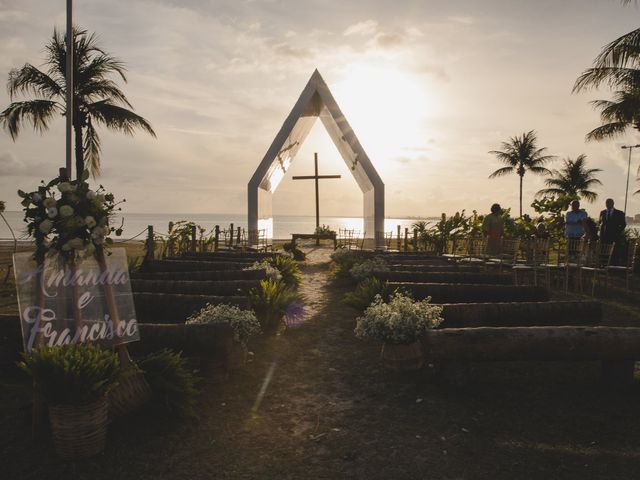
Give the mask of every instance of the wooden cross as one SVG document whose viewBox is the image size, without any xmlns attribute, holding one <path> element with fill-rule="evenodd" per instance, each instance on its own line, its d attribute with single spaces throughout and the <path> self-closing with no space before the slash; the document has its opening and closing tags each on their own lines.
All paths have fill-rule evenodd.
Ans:
<svg viewBox="0 0 640 480">
<path fill-rule="evenodd" d="M 341 175 L 318 175 L 318 154 L 314 152 L 314 158 L 315 174 L 307 176 L 293 176 L 292 179 L 295 180 L 306 180 L 311 179 L 315 180 L 315 191 L 316 213 L 316 230 L 320 227 L 319 218 L 319 179 L 336 179 L 341 178 Z"/>
</svg>

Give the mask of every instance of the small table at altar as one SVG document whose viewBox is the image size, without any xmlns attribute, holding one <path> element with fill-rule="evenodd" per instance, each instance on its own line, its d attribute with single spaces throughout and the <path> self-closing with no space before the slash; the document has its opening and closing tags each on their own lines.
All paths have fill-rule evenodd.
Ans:
<svg viewBox="0 0 640 480">
<path fill-rule="evenodd" d="M 318 242 L 321 240 L 333 240 L 334 246 L 334 250 L 338 249 L 337 248 L 337 235 L 335 231 L 331 233 L 315 234 L 316 233 L 310 234 L 292 234 L 292 244 L 295 248 L 296 239 L 314 239 Z"/>
</svg>

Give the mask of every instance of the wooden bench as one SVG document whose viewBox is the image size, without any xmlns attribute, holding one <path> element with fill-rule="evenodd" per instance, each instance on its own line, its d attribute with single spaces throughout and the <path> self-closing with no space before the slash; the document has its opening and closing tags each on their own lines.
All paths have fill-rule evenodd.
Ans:
<svg viewBox="0 0 640 480">
<path fill-rule="evenodd" d="M 330 233 L 318 234 L 312 233 L 314 234 L 306 234 L 296 233 L 292 234 L 292 246 L 295 247 L 296 240 L 301 239 L 301 240 L 308 239 L 315 239 L 318 245 L 320 240 L 332 240 L 334 244 L 334 250 L 338 249 L 337 248 L 337 234 L 334 232 Z"/>
</svg>

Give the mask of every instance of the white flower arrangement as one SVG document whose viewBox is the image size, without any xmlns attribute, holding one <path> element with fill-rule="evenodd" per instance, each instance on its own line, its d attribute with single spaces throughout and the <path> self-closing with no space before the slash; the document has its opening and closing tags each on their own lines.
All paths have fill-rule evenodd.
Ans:
<svg viewBox="0 0 640 480">
<path fill-rule="evenodd" d="M 390 270 L 388 265 L 383 259 L 379 257 L 375 257 L 375 258 L 367 260 L 359 264 L 354 265 L 350 270 L 350 274 L 355 280 L 360 281 L 364 280 L 373 276 L 375 272 L 385 272 Z"/>
<path fill-rule="evenodd" d="M 353 251 L 346 248 L 339 248 L 333 252 L 330 256 L 331 260 L 338 264 L 342 264 L 348 261 L 350 261 L 356 257 L 356 255 Z"/>
<path fill-rule="evenodd" d="M 364 315 L 358 318 L 355 333 L 358 338 L 372 338 L 386 343 L 397 344 L 410 344 L 418 340 L 427 330 L 437 327 L 442 321 L 442 307 L 430 304 L 430 298 L 420 301 L 415 301 L 410 297 L 400 293 L 396 293 L 391 296 L 389 303 L 384 303 L 380 295 L 376 295 L 373 302 L 365 311 Z"/>
<path fill-rule="evenodd" d="M 214 305 L 208 304 L 198 312 L 187 319 L 186 324 L 212 324 L 225 323 L 229 324 L 234 334 L 234 339 L 241 343 L 245 343 L 250 336 L 261 333 L 260 323 L 252 310 L 243 310 L 236 306 L 224 304 Z"/>
<path fill-rule="evenodd" d="M 270 262 L 265 260 L 261 261 L 257 261 L 242 270 L 246 270 L 244 271 L 251 270 L 266 270 L 266 278 L 271 280 L 278 281 L 282 279 L 282 276 L 279 270 L 273 266 Z"/>
</svg>

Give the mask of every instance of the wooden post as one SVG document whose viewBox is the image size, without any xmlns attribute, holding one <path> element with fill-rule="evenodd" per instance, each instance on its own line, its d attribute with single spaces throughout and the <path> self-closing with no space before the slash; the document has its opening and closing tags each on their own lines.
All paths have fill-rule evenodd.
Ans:
<svg viewBox="0 0 640 480">
<path fill-rule="evenodd" d="M 241 228 L 239 225 L 237 228 L 237 237 L 236 246 L 239 247 L 241 246 Z"/>
<path fill-rule="evenodd" d="M 145 254 L 144 263 L 150 262 L 154 259 L 155 253 L 154 229 L 153 225 L 148 225 L 147 229 L 148 229 L 147 237 L 146 242 L 146 250 Z"/>
<path fill-rule="evenodd" d="M 197 234 L 197 230 L 196 225 L 191 225 L 191 253 L 196 253 L 197 247 L 196 249 Z"/>
<path fill-rule="evenodd" d="M 413 231 L 413 248 L 414 252 L 417 252 L 418 250 L 418 231 L 419 230 L 415 229 Z"/>
<path fill-rule="evenodd" d="M 406 254 L 408 251 L 408 229 L 409 228 L 405 227 L 404 240 L 404 250 Z"/>
<path fill-rule="evenodd" d="M 214 251 L 218 251 L 219 241 L 220 229 L 219 225 L 215 225 L 214 232 Z"/>
<path fill-rule="evenodd" d="M 397 250 L 400 251 L 401 251 L 401 226 L 399 225 L 397 225 Z"/>
<path fill-rule="evenodd" d="M 233 246 L 234 228 L 234 224 L 232 223 L 230 224 L 229 237 L 227 247 L 230 248 Z"/>
</svg>

